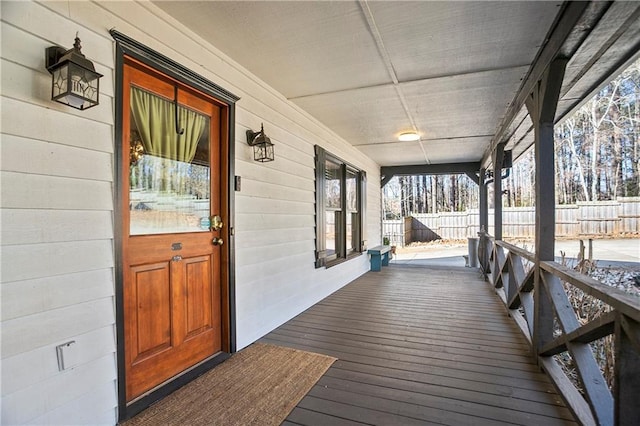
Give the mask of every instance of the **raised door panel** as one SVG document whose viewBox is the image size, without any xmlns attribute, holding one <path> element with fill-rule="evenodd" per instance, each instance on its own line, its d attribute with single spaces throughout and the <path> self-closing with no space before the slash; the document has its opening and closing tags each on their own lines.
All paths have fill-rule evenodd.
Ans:
<svg viewBox="0 0 640 426">
<path fill-rule="evenodd" d="M 211 328 L 212 324 L 212 292 L 211 265 L 210 256 L 201 256 L 196 258 L 184 259 L 184 266 L 186 293 L 185 298 L 186 323 L 185 321 L 186 333 L 185 340 Z"/>
<path fill-rule="evenodd" d="M 136 363 L 164 350 L 170 349 L 172 345 L 172 336 L 171 327 L 172 317 L 170 267 L 168 262 L 131 267 L 131 278 L 132 316 L 131 325 L 134 353 L 132 353 L 132 362 Z"/>
</svg>

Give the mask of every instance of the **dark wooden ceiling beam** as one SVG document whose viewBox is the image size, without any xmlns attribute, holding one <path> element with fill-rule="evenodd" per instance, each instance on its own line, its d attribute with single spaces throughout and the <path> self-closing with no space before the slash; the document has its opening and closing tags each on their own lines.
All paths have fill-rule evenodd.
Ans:
<svg viewBox="0 0 640 426">
<path fill-rule="evenodd" d="M 414 165 L 392 166 L 381 167 L 381 187 L 383 187 L 395 176 L 433 175 L 456 174 L 466 174 L 477 183 L 479 182 L 478 174 L 480 170 L 480 162 L 468 162 L 464 163 L 427 164 Z"/>
<path fill-rule="evenodd" d="M 610 6 L 611 2 L 592 2 L 570 1 L 563 4 L 563 9 L 553 29 L 550 33 L 544 46 L 541 50 L 529 72 L 499 125 L 491 142 L 484 154 L 481 164 L 486 167 L 491 163 L 492 153 L 498 144 L 507 141 L 510 136 L 509 131 L 510 125 L 523 106 L 527 98 L 532 92 L 553 60 L 559 57 L 570 58 L 576 51 L 589 34 L 590 31 Z"/>
</svg>

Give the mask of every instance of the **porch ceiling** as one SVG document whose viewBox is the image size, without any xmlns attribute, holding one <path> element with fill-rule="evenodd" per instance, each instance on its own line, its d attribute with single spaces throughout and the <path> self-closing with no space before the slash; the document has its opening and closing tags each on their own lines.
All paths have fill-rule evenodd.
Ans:
<svg viewBox="0 0 640 426">
<path fill-rule="evenodd" d="M 640 4 L 631 2 L 596 2 L 581 10 L 565 37 L 555 40 L 556 24 L 568 9 L 564 2 L 418 2 L 320 1 L 278 2 L 162 1 L 155 4 L 276 89 L 289 99 L 383 166 L 488 161 L 488 152 L 497 142 L 507 141 L 517 156 L 533 142 L 530 124 L 518 93 L 527 83 L 543 50 L 556 41 L 556 51 L 571 58 L 558 114 L 560 118 L 638 51 L 640 35 Z M 398 134 L 415 129 L 422 138 L 416 142 L 398 142 Z"/>
</svg>

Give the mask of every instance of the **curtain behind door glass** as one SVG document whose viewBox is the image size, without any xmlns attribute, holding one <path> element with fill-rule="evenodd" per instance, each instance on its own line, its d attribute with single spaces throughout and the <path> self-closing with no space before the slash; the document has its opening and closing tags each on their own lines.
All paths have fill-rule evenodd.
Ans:
<svg viewBox="0 0 640 426">
<path fill-rule="evenodd" d="M 206 117 L 182 107 L 178 107 L 179 127 L 185 131 L 181 136 L 176 131 L 174 103 L 132 86 L 131 91 L 131 112 L 147 154 L 184 162 L 191 162 L 195 155 L 198 143 L 205 126 Z"/>
<path fill-rule="evenodd" d="M 174 103 L 132 86 L 130 110 L 131 125 L 130 142 L 133 147 L 138 140 L 143 146 L 142 159 L 131 162 L 129 180 L 130 235 L 159 234 L 163 233 L 209 231 L 210 207 L 209 117 L 182 107 L 178 107 L 179 125 L 185 130 L 182 135 L 176 133 Z"/>
</svg>

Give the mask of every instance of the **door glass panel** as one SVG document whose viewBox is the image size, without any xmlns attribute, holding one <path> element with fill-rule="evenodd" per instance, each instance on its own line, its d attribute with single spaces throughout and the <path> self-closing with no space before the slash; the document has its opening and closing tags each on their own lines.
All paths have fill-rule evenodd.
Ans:
<svg viewBox="0 0 640 426">
<path fill-rule="evenodd" d="M 130 218 L 130 235 L 160 234 L 165 233 L 209 231 L 210 205 L 210 137 L 209 133 L 210 121 L 209 117 L 180 106 L 178 108 L 179 127 L 184 130 L 182 135 L 176 131 L 174 104 L 170 101 L 140 89 L 131 87 L 129 200 Z"/>
</svg>

